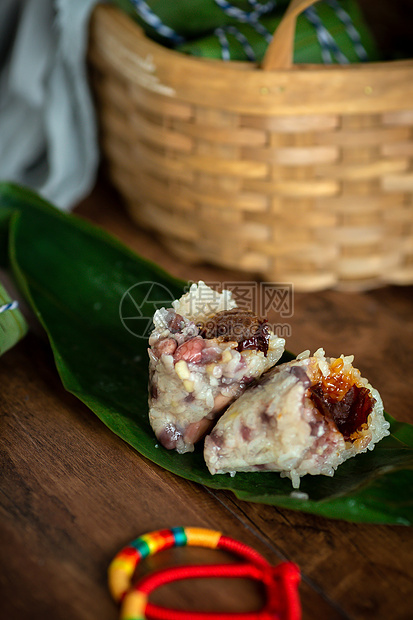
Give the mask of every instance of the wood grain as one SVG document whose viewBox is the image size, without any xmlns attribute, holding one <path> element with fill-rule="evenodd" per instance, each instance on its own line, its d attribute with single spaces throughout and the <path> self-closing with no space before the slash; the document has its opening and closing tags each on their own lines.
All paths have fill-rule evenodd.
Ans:
<svg viewBox="0 0 413 620">
<path fill-rule="evenodd" d="M 9 620 L 45 620 L 116 620 L 118 612 L 106 588 L 106 570 L 113 555 L 131 539 L 153 529 L 178 525 L 211 527 L 252 545 L 274 563 L 286 558 L 298 562 L 304 578 L 300 589 L 305 619 L 406 620 L 412 617 L 412 571 L 413 533 L 412 528 L 353 524 L 236 500 L 230 493 L 212 491 L 176 477 L 143 458 L 110 431 L 88 409 L 63 389 L 56 371 L 50 350 L 43 336 L 33 333 L 0 359 L 1 401 L 0 443 L 1 467 L 0 521 L 0 616 Z M 288 347 L 295 352 L 324 346 L 328 354 L 355 353 L 357 365 L 381 393 L 388 411 L 400 420 L 413 422 L 411 403 L 413 336 L 413 287 L 388 287 L 363 293 L 324 292 L 295 294 Z M 77 209 L 78 214 L 113 232 L 139 253 L 158 262 L 178 277 L 213 282 L 246 280 L 245 275 L 205 265 L 191 266 L 172 258 L 155 237 L 132 226 L 119 196 L 101 178 L 92 196 Z M 202 609 L 248 610 L 260 607 L 262 600 L 259 588 L 249 583 L 209 581 L 189 586 L 182 584 L 160 590 L 154 599 L 160 604 Z M 173 551 L 148 561 L 147 569 L 177 561 L 215 561 L 217 556 L 194 549 Z"/>
</svg>

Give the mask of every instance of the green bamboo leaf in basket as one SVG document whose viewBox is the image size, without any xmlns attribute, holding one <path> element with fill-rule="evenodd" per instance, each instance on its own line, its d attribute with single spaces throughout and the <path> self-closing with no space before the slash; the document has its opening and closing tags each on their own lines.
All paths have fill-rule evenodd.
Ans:
<svg viewBox="0 0 413 620">
<path fill-rule="evenodd" d="M 215 489 L 230 490 L 243 500 L 260 502 L 310 512 L 328 517 L 367 522 L 409 524 L 413 523 L 413 499 L 407 489 L 411 489 L 413 480 L 413 426 L 399 423 L 390 418 L 392 434 L 380 442 L 373 452 L 360 455 L 341 465 L 333 479 L 322 476 L 305 476 L 299 489 L 309 497 L 305 499 L 292 495 L 291 482 L 275 473 L 261 473 L 211 476 L 203 461 L 201 446 L 191 454 L 180 455 L 158 446 L 148 422 L 147 393 L 147 341 L 126 329 L 119 313 L 120 302 L 129 289 L 135 286 L 133 307 L 138 305 L 143 316 L 150 316 L 153 306 L 164 301 L 164 290 L 174 298 L 182 294 L 185 283 L 173 278 L 154 264 L 140 258 L 107 233 L 74 216 L 63 214 L 29 191 L 10 185 L 0 185 L 0 241 L 5 239 L 5 228 L 9 227 L 9 265 L 19 286 L 46 330 L 53 350 L 58 371 L 65 387 L 87 405 L 106 425 L 147 458 L 175 474 Z M 144 282 L 158 283 L 151 300 L 143 293 L 148 289 L 139 285 Z"/>
<path fill-rule="evenodd" d="M 310 63 L 323 64 L 322 48 L 314 25 L 309 22 L 304 13 L 297 17 L 294 44 L 294 53 L 293 60 L 295 64 L 303 64 Z M 338 48 L 345 56 L 350 64 L 360 62 L 354 42 L 335 11 L 328 3 L 319 2 L 315 9 L 322 25 L 331 36 Z M 380 55 L 371 33 L 364 21 L 357 2 L 353 0 L 346 0 L 340 3 L 357 30 L 360 42 L 370 62 L 379 60 Z M 189 40 L 176 46 L 177 50 L 191 55 L 218 59 L 222 58 L 222 46 L 216 33 L 210 32 L 204 36 Z M 235 29 L 242 35 L 251 47 L 258 63 L 262 62 L 269 43 L 262 34 L 252 24 L 238 22 Z M 224 29 L 227 40 L 230 59 L 243 61 L 248 60 L 245 46 L 231 29 Z M 261 17 L 260 24 L 270 33 L 274 33 L 282 20 L 284 10 Z M 338 59 L 333 56 L 330 62 L 337 63 Z"/>
<path fill-rule="evenodd" d="M 171 45 L 170 38 L 159 29 L 158 22 L 170 29 L 180 37 L 191 39 L 212 31 L 217 27 L 228 24 L 236 24 L 240 22 L 230 13 L 223 11 L 214 0 L 173 0 L 146 0 L 148 11 L 145 19 L 132 0 L 111 0 L 116 5 L 138 23 L 152 39 Z M 247 14 L 253 12 L 252 6 L 248 0 L 232 0 L 233 8 Z M 277 8 L 286 7 L 288 0 L 277 1 Z M 257 7 L 263 6 L 267 4 L 266 0 L 258 0 Z M 148 13 L 155 16 L 154 20 L 148 17 Z"/>
</svg>

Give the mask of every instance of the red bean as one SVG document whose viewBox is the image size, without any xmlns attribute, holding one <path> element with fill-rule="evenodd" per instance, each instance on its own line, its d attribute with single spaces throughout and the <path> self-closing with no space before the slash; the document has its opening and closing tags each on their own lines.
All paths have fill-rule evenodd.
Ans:
<svg viewBox="0 0 413 620">
<path fill-rule="evenodd" d="M 199 337 L 195 337 L 180 345 L 176 350 L 174 356 L 174 361 L 176 362 L 182 359 L 188 362 L 193 362 L 197 363 L 201 361 L 202 351 L 205 345 L 203 339 Z"/>
<path fill-rule="evenodd" d="M 164 354 L 169 355 L 173 355 L 177 347 L 177 344 L 175 340 L 171 338 L 166 338 L 168 339 L 161 340 L 155 344 L 152 348 L 153 351 L 158 358 Z"/>
</svg>

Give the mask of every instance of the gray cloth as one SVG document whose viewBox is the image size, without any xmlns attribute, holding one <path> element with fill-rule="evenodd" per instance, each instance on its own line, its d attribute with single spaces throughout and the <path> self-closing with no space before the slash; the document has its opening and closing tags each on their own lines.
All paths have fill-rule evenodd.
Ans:
<svg viewBox="0 0 413 620">
<path fill-rule="evenodd" d="M 93 188 L 99 158 L 95 115 L 87 81 L 86 60 L 89 16 L 97 0 L 0 0 L 0 181 L 13 181 L 34 189 L 61 209 L 69 210 Z"/>
</svg>

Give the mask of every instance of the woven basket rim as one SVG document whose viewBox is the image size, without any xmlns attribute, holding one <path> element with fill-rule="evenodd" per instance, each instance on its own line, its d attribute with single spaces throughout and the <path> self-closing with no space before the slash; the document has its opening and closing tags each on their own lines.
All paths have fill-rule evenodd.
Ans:
<svg viewBox="0 0 413 620">
<path fill-rule="evenodd" d="M 95 9 L 92 20 L 91 37 L 96 28 L 105 30 L 105 45 L 99 50 L 108 62 L 135 84 L 163 95 L 197 105 L 215 106 L 217 99 L 224 99 L 229 110 L 247 114 L 278 115 L 293 115 L 307 113 L 323 113 L 384 112 L 411 109 L 413 99 L 413 59 L 346 65 L 297 65 L 290 69 L 264 71 L 248 62 L 236 61 L 227 62 L 190 56 L 165 47 L 147 37 L 142 28 L 118 8 L 99 4 Z"/>
</svg>

